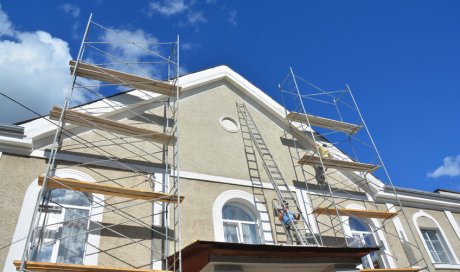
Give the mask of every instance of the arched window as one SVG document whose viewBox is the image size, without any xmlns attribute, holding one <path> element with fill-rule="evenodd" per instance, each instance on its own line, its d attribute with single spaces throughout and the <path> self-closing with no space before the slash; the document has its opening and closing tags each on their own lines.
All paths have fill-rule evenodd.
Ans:
<svg viewBox="0 0 460 272">
<path fill-rule="evenodd" d="M 222 211 L 222 222 L 223 224 L 225 241 L 235 243 L 258 244 L 260 243 L 259 233 L 257 219 L 253 212 L 245 206 L 238 203 L 228 203 L 223 206 Z"/>
<path fill-rule="evenodd" d="M 271 227 L 269 222 L 269 215 L 265 205 L 253 195 L 247 192 L 239 190 L 228 190 L 223 192 L 215 199 L 212 210 L 215 240 L 223 242 L 252 243 L 265 243 L 269 244 L 273 243 L 273 239 Z"/>
<path fill-rule="evenodd" d="M 82 264 L 85 254 L 85 247 L 87 239 L 87 232 L 89 225 L 88 217 L 90 214 L 91 202 L 91 196 L 84 193 L 61 189 L 53 189 L 46 194 L 46 204 L 40 206 L 41 214 L 39 220 L 41 228 L 40 229 L 39 246 L 34 253 L 34 260 L 42 262 L 54 262 L 63 263 Z"/>
<path fill-rule="evenodd" d="M 431 229 L 421 228 L 420 230 L 422 234 L 424 240 L 429 252 L 435 263 L 442 263 L 446 264 L 453 263 L 453 258 L 451 252 L 448 250 L 446 242 L 444 238 L 438 229 Z"/>
<path fill-rule="evenodd" d="M 347 220 L 351 231 L 352 238 L 349 241 L 349 247 L 375 247 L 378 245 L 375 241 L 374 236 L 370 228 L 368 223 L 362 220 L 355 218 L 351 217 Z M 381 258 L 378 252 L 373 252 L 362 258 L 363 268 L 369 268 L 374 269 L 383 267 Z"/>
<path fill-rule="evenodd" d="M 49 260 L 52 262 L 77 263 L 82 263 L 86 265 L 97 265 L 98 261 L 100 237 L 100 227 L 99 222 L 102 222 L 104 207 L 104 195 L 98 194 L 92 194 L 90 195 L 72 191 L 58 189 L 50 190 L 48 198 L 50 201 L 43 206 L 39 207 L 42 211 L 42 217 L 38 218 L 41 226 L 44 226 L 42 234 L 38 231 L 36 236 L 41 237 L 41 241 L 35 241 L 35 243 L 40 242 L 41 246 L 37 248 L 31 253 L 31 257 L 35 256 L 42 260 Z M 26 246 L 26 239 L 24 239 L 28 234 L 31 225 L 35 203 L 41 189 L 36 178 L 27 189 L 18 219 L 12 240 L 12 244 L 10 248 L 5 262 L 4 271 L 12 271 L 16 268 L 13 265 L 13 260 L 21 259 L 23 253 Z M 93 178 L 85 173 L 72 169 L 58 169 L 55 173 L 57 177 L 96 182 Z M 89 224 L 88 219 L 89 215 L 93 224 Z M 69 237 L 65 239 L 62 237 Z"/>
<path fill-rule="evenodd" d="M 458 260 L 448 240 L 447 240 L 443 230 L 440 225 L 435 219 L 434 217 L 423 211 L 419 211 L 413 215 L 413 220 L 425 248 L 428 253 L 431 260 L 435 267 L 440 268 L 439 265 L 457 264 Z"/>
</svg>

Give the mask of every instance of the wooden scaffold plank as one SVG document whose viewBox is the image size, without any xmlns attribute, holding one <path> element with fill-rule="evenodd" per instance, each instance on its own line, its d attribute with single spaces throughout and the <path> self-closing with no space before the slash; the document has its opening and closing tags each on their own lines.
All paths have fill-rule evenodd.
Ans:
<svg viewBox="0 0 460 272">
<path fill-rule="evenodd" d="M 418 268 L 384 268 L 372 269 L 368 268 L 370 269 L 360 269 L 361 272 L 413 272 L 420 271 L 420 269 Z"/>
<path fill-rule="evenodd" d="M 89 114 L 78 112 L 74 110 L 66 110 L 64 116 L 64 121 L 74 124 L 96 129 L 105 130 L 115 133 L 146 140 L 168 145 L 174 145 L 177 138 L 169 134 L 132 126 L 133 125 L 123 124 L 119 122 L 99 117 L 93 116 Z M 62 110 L 60 107 L 53 107 L 53 109 L 50 113 L 50 119 L 55 120 L 59 120 Z"/>
<path fill-rule="evenodd" d="M 337 209 L 337 210 L 333 208 L 324 208 L 320 207 L 315 209 L 313 212 L 316 215 L 337 215 L 337 211 L 340 216 L 351 216 L 361 218 L 370 218 L 389 219 L 394 217 L 398 214 L 396 212 L 392 212 L 372 210 L 367 210 L 347 209 L 343 208 Z"/>
<path fill-rule="evenodd" d="M 152 92 L 168 96 L 176 96 L 176 87 L 172 84 L 165 82 L 144 77 L 134 75 L 94 65 L 80 62 L 77 69 L 76 74 L 78 76 L 96 80 L 116 84 L 122 86 L 132 87 L 138 89 Z M 71 74 L 75 68 L 76 62 L 71 60 L 69 63 Z"/>
<path fill-rule="evenodd" d="M 369 172 L 373 172 L 379 168 L 379 166 L 371 164 L 356 162 L 355 161 L 337 160 L 338 159 L 324 157 L 322 160 L 324 166 L 328 168 L 349 170 L 352 171 Z M 306 165 L 313 165 L 317 166 L 322 164 L 319 156 L 305 154 L 298 162 L 299 164 Z"/>
<path fill-rule="evenodd" d="M 122 268 L 106 266 L 85 265 L 77 264 L 56 263 L 44 262 L 26 261 L 24 268 L 28 271 L 41 271 L 45 272 L 52 271 L 58 271 L 81 272 L 173 272 L 168 270 L 156 270 L 146 269 L 126 268 Z M 20 260 L 15 260 L 13 263 L 18 272 L 22 264 Z"/>
<path fill-rule="evenodd" d="M 136 199 L 149 200 L 157 202 L 174 203 L 181 202 L 184 200 L 184 196 L 179 196 L 157 192 L 148 191 L 103 184 L 76 180 L 63 178 L 53 177 L 48 177 L 47 188 L 54 189 L 62 189 L 73 190 L 88 193 L 93 193 Z M 38 179 L 38 185 L 42 186 L 44 181 L 44 177 L 42 174 Z"/>
<path fill-rule="evenodd" d="M 348 134 L 353 134 L 358 132 L 363 126 L 359 125 L 348 123 L 327 118 L 311 115 L 307 115 L 295 112 L 290 112 L 286 117 L 286 119 L 297 122 L 306 123 L 309 121 L 312 126 L 316 126 L 332 130 L 344 132 Z"/>
</svg>

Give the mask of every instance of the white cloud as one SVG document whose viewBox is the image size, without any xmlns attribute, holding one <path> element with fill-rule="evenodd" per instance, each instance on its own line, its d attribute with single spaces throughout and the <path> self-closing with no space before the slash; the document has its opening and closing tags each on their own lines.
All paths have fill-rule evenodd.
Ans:
<svg viewBox="0 0 460 272">
<path fill-rule="evenodd" d="M 79 33 L 80 24 L 80 20 L 78 20 L 80 16 L 80 9 L 77 5 L 69 4 L 71 3 L 66 3 L 62 5 L 59 8 L 66 13 L 71 15 L 74 19 L 76 19 L 72 25 L 72 38 L 76 40 L 82 39 L 81 34 L 83 33 Z"/>
<path fill-rule="evenodd" d="M 8 16 L 2 9 L 1 2 L 0 5 L 0 37 L 4 35 L 12 35 L 13 33 L 13 28 L 11 23 L 9 20 Z"/>
<path fill-rule="evenodd" d="M 187 5 L 184 0 L 171 0 L 169 1 L 163 0 L 161 1 L 153 1 L 149 3 L 147 14 L 149 16 L 153 16 L 153 14 L 157 13 L 162 15 L 168 17 L 173 15 L 184 14 L 185 19 L 180 21 L 178 25 L 183 27 L 190 26 L 197 28 L 197 25 L 208 22 L 202 11 L 198 11 L 193 9 L 193 5 L 195 4 L 195 1 L 190 1 Z"/>
<path fill-rule="evenodd" d="M 435 171 L 431 172 L 428 173 L 428 177 L 431 178 L 438 178 L 442 176 L 446 176 L 453 177 L 460 176 L 460 155 L 456 155 L 458 156 L 449 156 L 444 158 L 443 161 L 443 165 L 439 166 Z"/>
<path fill-rule="evenodd" d="M 182 65 L 181 67 L 180 65 L 179 72 L 179 76 L 182 76 L 187 74 L 190 73 L 188 69 L 186 69 L 188 68 Z"/>
<path fill-rule="evenodd" d="M 109 54 L 116 57 L 116 59 L 106 55 L 106 62 L 119 62 L 128 61 L 134 63 L 144 61 L 151 61 L 157 59 L 152 52 L 162 55 L 161 48 L 157 45 L 158 39 L 152 35 L 140 29 L 133 30 L 121 29 L 110 29 L 118 34 L 110 32 L 106 32 L 99 38 L 102 40 L 110 43 L 106 49 Z M 112 68 L 135 74 L 142 76 L 151 76 L 159 78 L 163 76 L 161 68 L 157 65 L 146 64 L 141 67 L 135 63 L 130 66 L 124 65 L 113 66 Z M 127 40 L 134 42 L 139 46 L 134 45 L 130 43 L 126 43 Z M 133 68 L 138 67 L 139 69 Z"/>
<path fill-rule="evenodd" d="M 201 44 L 199 43 L 183 42 L 180 45 L 180 49 L 184 51 L 190 51 L 195 50 L 201 47 Z"/>
<path fill-rule="evenodd" d="M 175 14 L 179 14 L 183 12 L 188 9 L 188 7 L 184 2 L 184 0 L 172 0 L 168 1 L 162 0 L 164 1 L 153 1 L 149 3 L 149 7 L 150 13 L 148 14 L 152 15 L 155 12 L 165 16 L 170 16 Z"/>
<path fill-rule="evenodd" d="M 69 46 L 67 42 L 44 31 L 25 32 L 16 30 L 5 12 L 0 9 L 0 16 L 3 38 L 0 42 L 0 91 L 42 114 L 47 114 L 53 105 L 62 105 L 71 83 L 71 79 L 68 62 L 71 58 Z M 114 42 L 125 42 L 109 44 L 104 49 L 110 54 L 125 61 L 136 62 L 159 60 L 148 51 L 128 43 L 117 35 L 106 32 L 98 38 L 105 41 Z M 150 50 L 158 52 L 162 50 L 167 54 L 171 51 L 154 44 L 147 44 L 158 42 L 157 38 L 143 30 L 111 29 L 128 40 L 135 42 Z M 0 123 L 11 123 L 20 121 L 37 116 L 24 110 L 19 106 L 0 97 Z M 97 97 L 97 95 L 75 88 L 72 100 L 73 105 L 84 103 Z M 147 64 L 140 67 L 152 76 L 163 78 L 166 74 L 164 69 L 158 68 L 158 65 L 151 65 Z M 99 58 L 89 54 L 84 59 L 96 63 L 115 63 L 119 61 L 110 58 L 106 55 L 102 57 L 99 52 Z M 89 85 L 96 86 L 92 90 L 97 91 L 100 82 L 79 78 L 78 82 L 85 86 Z M 125 65 L 124 69 L 114 65 L 113 68 L 142 75 L 138 70 Z M 185 68 L 181 67 L 183 73 Z"/>
<path fill-rule="evenodd" d="M 62 5 L 61 4 L 60 9 L 67 13 L 71 15 L 75 18 L 78 18 L 80 14 L 80 9 L 77 5 L 73 5 L 69 3 L 66 3 Z"/>
<path fill-rule="evenodd" d="M 187 51 L 189 51 L 193 49 L 193 47 L 194 47 L 192 43 L 186 42 L 184 43 L 183 43 L 180 45 L 182 50 Z"/>
<path fill-rule="evenodd" d="M 237 11 L 235 10 L 231 10 L 228 15 L 227 20 L 232 26 L 236 26 L 237 24 Z"/>
<path fill-rule="evenodd" d="M 0 90 L 7 95 L 12 97 L 42 114 L 46 114 L 50 110 L 53 105 L 62 105 L 70 83 L 70 76 L 68 62 L 71 58 L 69 47 L 67 43 L 59 38 L 53 37 L 48 33 L 43 31 L 25 32 L 18 31 L 14 29 L 6 14 L 0 9 L 1 26 L 7 25 L 7 28 L 3 27 L 2 33 L 9 36 L 11 39 L 4 38 L 0 42 L 0 83 Z M 23 110 L 17 104 L 1 101 L 2 107 L 0 107 L 0 122 L 12 123 L 36 116 Z M 87 98 L 77 91 L 74 98 L 76 102 L 84 102 Z"/>
<path fill-rule="evenodd" d="M 199 24 L 208 22 L 204 15 L 205 14 L 201 11 L 189 11 L 187 15 L 187 18 L 185 22 L 182 22 L 182 25 L 185 26 L 189 25 L 192 26 L 197 27 Z"/>
</svg>

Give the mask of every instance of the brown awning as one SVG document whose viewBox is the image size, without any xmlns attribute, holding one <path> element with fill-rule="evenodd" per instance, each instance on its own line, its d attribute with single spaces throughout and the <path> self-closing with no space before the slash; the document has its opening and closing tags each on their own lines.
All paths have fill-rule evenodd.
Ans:
<svg viewBox="0 0 460 272">
<path fill-rule="evenodd" d="M 361 263 L 361 258 L 370 253 L 380 248 L 359 248 L 337 247 L 290 246 L 260 244 L 256 245 L 208 241 L 197 241 L 185 247 L 182 251 L 182 268 L 184 272 L 198 272 L 211 262 L 229 262 L 233 261 L 238 262 L 265 263 L 269 262 L 274 263 L 279 262 L 302 263 L 328 263 L 332 264 L 343 263 Z M 175 255 L 168 257 L 168 262 L 172 265 Z"/>
</svg>

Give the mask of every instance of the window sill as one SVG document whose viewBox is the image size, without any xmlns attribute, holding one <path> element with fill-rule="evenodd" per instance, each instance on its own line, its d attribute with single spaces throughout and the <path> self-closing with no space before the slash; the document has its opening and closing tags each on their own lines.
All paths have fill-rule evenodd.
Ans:
<svg viewBox="0 0 460 272">
<path fill-rule="evenodd" d="M 434 264 L 434 267 L 437 269 L 449 269 L 460 270 L 460 264 Z"/>
</svg>

